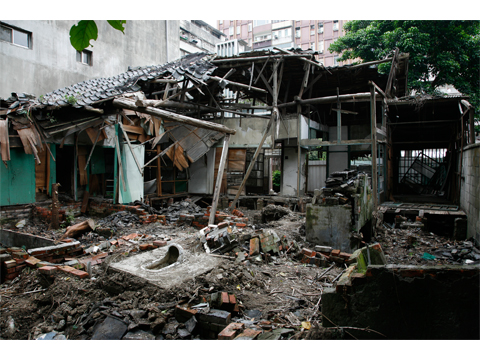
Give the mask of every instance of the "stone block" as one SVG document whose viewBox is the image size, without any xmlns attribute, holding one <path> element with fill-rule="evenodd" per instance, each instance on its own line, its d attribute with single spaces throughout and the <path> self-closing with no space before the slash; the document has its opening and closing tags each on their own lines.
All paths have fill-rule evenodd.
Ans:
<svg viewBox="0 0 480 360">
<path fill-rule="evenodd" d="M 211 323 L 227 325 L 230 323 L 231 317 L 231 313 L 227 311 L 215 309 L 211 309 L 209 313 L 205 314 L 199 313 L 201 314 L 197 314 L 197 318 L 199 322 L 204 323 Z"/>
</svg>

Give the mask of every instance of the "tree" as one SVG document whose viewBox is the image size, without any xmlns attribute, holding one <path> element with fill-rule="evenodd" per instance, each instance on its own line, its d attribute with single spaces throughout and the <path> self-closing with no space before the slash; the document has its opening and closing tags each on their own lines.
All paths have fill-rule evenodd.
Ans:
<svg viewBox="0 0 480 360">
<path fill-rule="evenodd" d="M 98 29 L 96 24 L 94 20 L 81 20 L 77 24 L 72 26 L 70 30 L 70 40 L 71 44 L 76 50 L 81 51 L 90 46 L 91 46 L 90 41 L 93 40 L 97 40 L 98 34 Z M 118 30 L 124 33 L 124 25 L 126 22 L 126 20 L 106 20 L 113 28 Z"/>
<path fill-rule="evenodd" d="M 372 21 L 360 20 L 348 21 L 344 26 L 346 35 L 336 40 L 329 48 L 330 52 L 343 53 L 339 60 L 360 59 L 366 62 L 382 59 L 393 55 L 394 49 L 398 47 L 401 52 L 410 54 L 409 65 L 408 83 L 411 90 L 426 94 L 438 94 L 438 87 L 444 85 L 452 85 L 463 94 L 470 96 L 470 102 L 475 108 L 476 117 L 480 115 L 480 98 L 479 94 L 480 82 L 480 21 L 438 20 L 406 20 L 388 21 L 378 20 Z M 378 67 L 380 72 L 388 72 L 390 64 L 382 64 Z"/>
</svg>

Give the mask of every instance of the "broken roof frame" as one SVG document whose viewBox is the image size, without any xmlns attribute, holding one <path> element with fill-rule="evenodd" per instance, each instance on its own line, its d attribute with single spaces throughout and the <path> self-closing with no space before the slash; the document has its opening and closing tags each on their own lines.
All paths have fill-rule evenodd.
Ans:
<svg viewBox="0 0 480 360">
<path fill-rule="evenodd" d="M 222 58 L 206 53 L 189 54 L 176 61 L 159 66 L 139 67 L 110 78 L 89 80 L 61 89 L 56 90 L 33 101 L 29 98 L 11 103 L 8 109 L 0 110 L 0 114 L 13 119 L 15 114 L 27 114 L 33 134 L 38 131 L 38 142 L 28 140 L 24 145 L 30 151 L 53 135 L 60 132 L 75 133 L 86 129 L 91 122 L 98 126 L 106 119 L 106 114 L 118 113 L 119 109 L 128 109 L 141 116 L 150 116 L 221 133 L 221 137 L 213 137 L 218 141 L 223 135 L 234 135 L 235 130 L 210 120 L 216 120 L 226 112 L 238 115 L 269 119 L 268 124 L 250 165 L 254 163 L 266 137 L 272 127 L 277 128 L 287 110 L 298 115 L 297 126 L 299 131 L 300 117 L 311 106 L 323 104 L 336 104 L 337 122 L 337 138 L 333 141 L 323 141 L 319 139 L 304 139 L 298 142 L 298 151 L 301 147 L 347 145 L 371 145 L 372 157 L 376 156 L 377 135 L 387 137 L 388 130 L 384 109 L 396 104 L 406 95 L 409 55 L 395 51 L 393 57 L 372 62 L 326 68 L 314 59 L 315 52 L 296 49 L 287 50 L 275 48 L 276 51 L 258 51 Z M 341 104 L 350 102 L 370 102 L 371 139 L 342 140 L 340 132 L 342 117 L 349 110 L 341 110 Z M 70 116 L 68 123 L 62 121 L 58 124 L 45 124 L 46 112 L 55 112 L 59 118 Z M 378 75 L 377 64 L 392 62 L 388 77 Z M 235 100 L 222 98 L 220 91 L 225 87 L 238 92 Z M 381 128 L 377 127 L 376 104 L 379 100 L 383 106 Z M 251 170 L 250 166 L 231 206 L 233 210 Z M 137 97 L 135 101 L 124 96 L 141 90 L 150 98 Z M 469 111 L 471 123 L 474 115 L 468 103 L 463 98 L 461 103 L 465 108 L 462 117 Z M 256 109 L 262 109 L 270 112 L 270 116 L 261 116 L 253 114 Z M 465 134 L 470 144 L 473 132 L 463 127 L 462 140 Z M 8 157 L 2 140 L 2 160 L 7 161 Z M 297 175 L 297 196 L 300 195 L 300 171 Z M 251 103 L 239 103 L 242 98 L 254 99 Z M 354 93 L 355 89 L 368 90 Z M 260 102 L 263 106 L 255 105 L 256 101 Z M 376 178 L 372 184 L 376 189 Z M 140 172 L 142 167 L 137 163 Z M 75 119 L 69 120 L 73 114 Z M 97 132 L 97 140 L 101 128 Z"/>
</svg>

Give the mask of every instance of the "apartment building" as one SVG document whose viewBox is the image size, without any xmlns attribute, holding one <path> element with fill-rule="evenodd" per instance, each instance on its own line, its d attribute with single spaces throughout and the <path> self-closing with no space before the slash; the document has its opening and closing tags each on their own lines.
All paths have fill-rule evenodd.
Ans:
<svg viewBox="0 0 480 360">
<path fill-rule="evenodd" d="M 340 55 L 335 53 L 331 54 L 328 50 L 331 43 L 344 34 L 343 26 L 346 20 L 217 20 L 217 28 L 224 33 L 228 40 L 241 39 L 245 41 L 251 50 L 281 48 L 287 49 L 292 48 L 300 48 L 304 50 L 310 49 L 318 52 L 317 59 L 326 66 L 344 65 L 352 61 L 342 62 L 337 61 Z"/>
</svg>

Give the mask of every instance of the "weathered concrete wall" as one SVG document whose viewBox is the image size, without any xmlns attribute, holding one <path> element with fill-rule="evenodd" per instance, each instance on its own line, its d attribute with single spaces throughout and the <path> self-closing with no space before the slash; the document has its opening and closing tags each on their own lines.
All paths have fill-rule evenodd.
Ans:
<svg viewBox="0 0 480 360">
<path fill-rule="evenodd" d="M 229 144 L 229 148 L 250 147 L 256 148 L 260 143 L 269 120 L 262 118 L 229 118 L 227 117 L 218 122 L 231 129 L 235 129 L 237 133 L 230 137 Z M 266 138 L 263 145 L 264 148 L 271 148 L 273 139 L 271 133 Z M 217 142 L 217 146 L 222 146 L 224 140 Z"/>
<path fill-rule="evenodd" d="M 479 244 L 480 240 L 480 143 L 476 143 L 468 146 L 464 148 L 462 163 L 462 178 L 460 200 L 460 208 L 466 213 L 468 221 L 467 224 L 467 238 L 474 237 Z"/>
<path fill-rule="evenodd" d="M 351 206 L 344 206 L 336 205 L 332 206 L 307 204 L 306 209 L 306 219 L 305 223 L 306 231 L 306 241 L 320 245 L 330 246 L 335 249 L 339 249 L 343 252 L 351 253 L 350 238 L 352 211 Z"/>
<path fill-rule="evenodd" d="M 381 266 L 368 266 L 365 278 L 354 278 L 351 286 L 346 286 L 346 292 L 342 289 L 337 293 L 334 288 L 325 290 L 322 297 L 323 326 L 331 325 L 330 321 L 339 326 L 347 326 L 372 329 L 383 334 L 389 339 L 416 339 L 420 340 L 449 339 L 480 339 L 479 313 L 480 301 L 480 266 L 435 266 L 427 267 L 391 265 Z M 348 329 L 350 333 L 359 339 L 384 339 L 384 337 L 373 333 Z"/>
<path fill-rule="evenodd" d="M 298 148 L 289 147 L 285 147 L 282 151 L 283 157 L 283 164 L 281 184 L 280 193 L 284 196 L 297 196 L 298 156 Z M 305 185 L 305 176 L 306 158 L 305 154 L 306 152 L 302 147 L 301 151 L 300 162 L 300 195 L 304 195 Z"/>
<path fill-rule="evenodd" d="M 0 40 L 0 76 L 2 83 L 0 90 L 0 97 L 8 98 L 11 92 L 26 92 L 39 96 L 54 90 L 80 82 L 88 79 L 113 76 L 127 71 L 128 66 L 141 66 L 162 64 L 180 58 L 179 39 L 179 20 L 143 20 L 127 21 L 124 34 L 114 29 L 105 21 L 97 21 L 98 33 L 98 39 L 90 43 L 95 47 L 87 49 L 92 51 L 93 66 L 86 65 L 76 61 L 76 50 L 70 45 L 69 28 L 77 22 L 70 20 L 8 20 L 4 23 L 32 33 L 33 44 L 31 50 Z"/>
<path fill-rule="evenodd" d="M 7 247 L 20 247 L 24 246 L 28 249 L 37 248 L 47 246 L 51 246 L 55 244 L 53 240 L 42 237 L 14 231 L 4 229 L 0 229 L 0 243 Z"/>
<path fill-rule="evenodd" d="M 188 182 L 188 189 L 189 193 L 200 194 L 213 194 L 214 176 L 215 154 L 215 148 L 211 148 L 206 154 L 206 155 L 190 165 L 189 170 L 190 174 L 190 178 Z"/>
</svg>

